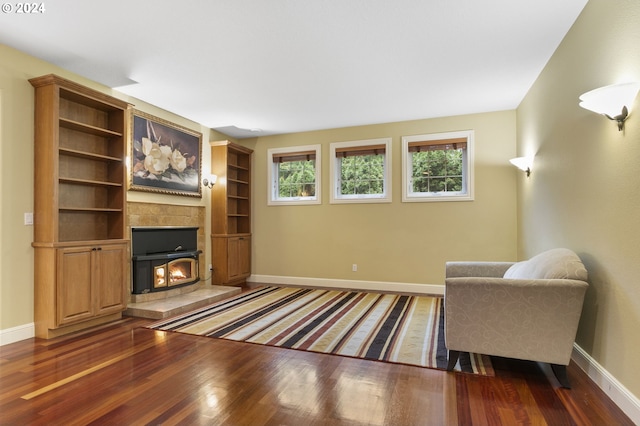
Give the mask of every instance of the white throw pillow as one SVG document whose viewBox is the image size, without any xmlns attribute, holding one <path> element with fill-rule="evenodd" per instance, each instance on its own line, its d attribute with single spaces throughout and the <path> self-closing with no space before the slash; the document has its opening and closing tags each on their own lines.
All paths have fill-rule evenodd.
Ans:
<svg viewBox="0 0 640 426">
<path fill-rule="evenodd" d="M 559 248 L 546 251 L 537 255 L 526 261 L 518 262 L 511 266 L 504 274 L 503 278 L 520 279 L 572 279 L 586 281 L 588 275 L 586 270 L 579 257 L 573 251 L 563 248 Z"/>
</svg>

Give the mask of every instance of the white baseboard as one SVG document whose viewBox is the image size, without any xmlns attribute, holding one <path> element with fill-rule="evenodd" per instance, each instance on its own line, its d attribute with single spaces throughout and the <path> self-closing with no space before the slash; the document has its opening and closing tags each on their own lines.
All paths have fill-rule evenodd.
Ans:
<svg viewBox="0 0 640 426">
<path fill-rule="evenodd" d="M 34 323 L 30 323 L 7 329 L 0 330 L 0 346 L 12 343 L 31 338 L 35 336 L 35 327 Z"/>
<path fill-rule="evenodd" d="M 609 398 L 632 420 L 634 424 L 640 424 L 640 400 L 578 345 L 574 343 L 572 355 L 572 359 L 588 376 L 596 385 L 600 387 Z"/>
<path fill-rule="evenodd" d="M 444 285 L 405 283 L 374 281 L 351 280 L 320 278 L 294 277 L 284 276 L 262 275 L 251 275 L 247 280 L 248 282 L 270 284 L 297 285 L 307 287 L 316 287 L 359 290 L 370 291 L 382 291 L 431 295 L 444 295 Z"/>
</svg>

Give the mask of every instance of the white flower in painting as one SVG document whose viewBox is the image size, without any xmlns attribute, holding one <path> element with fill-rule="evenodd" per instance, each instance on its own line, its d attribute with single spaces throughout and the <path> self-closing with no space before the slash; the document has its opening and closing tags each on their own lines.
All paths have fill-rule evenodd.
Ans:
<svg viewBox="0 0 640 426">
<path fill-rule="evenodd" d="M 142 140 L 142 150 L 145 156 L 149 155 L 154 144 L 149 138 L 143 137 Z"/>
<path fill-rule="evenodd" d="M 172 152 L 170 159 L 171 166 L 178 172 L 183 172 L 187 166 L 187 162 L 185 157 L 184 157 L 177 149 Z"/>
<path fill-rule="evenodd" d="M 167 146 L 161 146 L 156 143 L 151 142 L 148 138 L 142 138 L 143 152 L 145 155 L 144 166 L 146 170 L 155 175 L 159 175 L 165 172 L 169 165 L 170 164 L 171 148 Z"/>
</svg>

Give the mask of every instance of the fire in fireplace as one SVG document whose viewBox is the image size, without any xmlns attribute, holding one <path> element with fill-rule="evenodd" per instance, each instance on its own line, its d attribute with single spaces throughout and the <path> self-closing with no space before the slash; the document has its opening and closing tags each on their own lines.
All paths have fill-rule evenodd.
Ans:
<svg viewBox="0 0 640 426">
<path fill-rule="evenodd" d="M 164 287 L 170 287 L 186 283 L 191 283 L 196 275 L 197 261 L 194 259 L 188 259 L 183 258 L 171 261 L 154 267 L 154 279 L 153 286 L 157 288 Z"/>
<path fill-rule="evenodd" d="M 137 227 L 132 229 L 132 262 L 133 266 L 132 289 L 133 295 L 166 290 L 199 282 L 199 255 L 203 252 L 197 249 L 197 227 Z"/>
</svg>

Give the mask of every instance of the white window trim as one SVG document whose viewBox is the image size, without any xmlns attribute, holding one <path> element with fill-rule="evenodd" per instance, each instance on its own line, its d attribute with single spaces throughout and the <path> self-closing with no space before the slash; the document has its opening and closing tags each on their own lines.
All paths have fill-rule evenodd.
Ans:
<svg viewBox="0 0 640 426">
<path fill-rule="evenodd" d="M 267 172 L 268 176 L 267 183 L 267 205 L 271 206 L 286 205 L 312 205 L 321 204 L 321 144 L 280 148 L 272 148 L 267 150 Z M 277 198 L 277 177 L 275 170 L 276 165 L 273 161 L 273 154 L 292 153 L 302 151 L 315 151 L 315 168 L 316 188 L 314 196 L 306 197 Z"/>
<path fill-rule="evenodd" d="M 330 204 L 361 203 L 388 203 L 392 202 L 392 184 L 391 180 L 392 150 L 392 138 L 380 138 L 375 139 L 341 142 L 335 142 L 330 144 L 330 189 Z M 368 145 L 379 145 L 384 143 L 385 147 L 384 183 L 385 193 L 380 195 L 367 195 L 345 196 L 339 195 L 339 179 L 337 175 L 338 169 L 336 162 L 336 150 L 341 148 L 367 146 Z"/>
<path fill-rule="evenodd" d="M 474 201 L 474 130 L 468 130 L 466 131 L 459 131 L 428 134 L 409 136 L 402 137 L 402 202 L 430 202 L 453 201 Z M 466 170 L 466 193 L 447 193 L 443 192 L 425 193 L 409 193 L 412 171 L 410 166 L 411 158 L 410 160 L 409 143 L 412 142 L 445 139 L 461 138 L 462 137 L 467 137 L 467 144 L 465 164 Z"/>
</svg>

